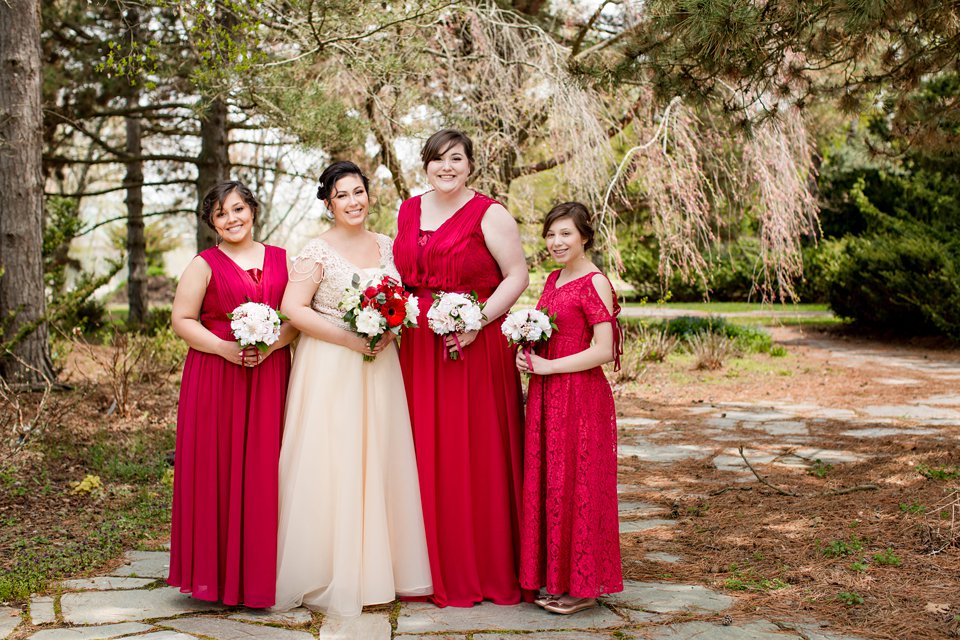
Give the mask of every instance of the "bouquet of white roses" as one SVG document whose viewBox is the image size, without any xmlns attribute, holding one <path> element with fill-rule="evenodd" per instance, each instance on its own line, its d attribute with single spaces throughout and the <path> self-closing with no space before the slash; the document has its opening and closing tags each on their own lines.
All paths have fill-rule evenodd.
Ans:
<svg viewBox="0 0 960 640">
<path fill-rule="evenodd" d="M 384 275 L 378 280 L 372 280 L 362 287 L 359 275 L 355 274 L 350 288 L 346 289 L 338 307 L 345 312 L 343 318 L 355 332 L 370 339 L 370 348 L 374 348 L 388 330 L 397 335 L 403 327 L 417 327 L 419 308 L 417 297 L 409 294 L 398 281 L 388 275 Z M 371 361 L 376 358 L 364 355 L 364 361 Z"/>
<path fill-rule="evenodd" d="M 226 316 L 231 320 L 231 330 L 241 347 L 253 346 L 262 352 L 266 352 L 270 346 L 279 339 L 281 322 L 287 318 L 266 304 L 249 301 L 238 306 Z"/>
<path fill-rule="evenodd" d="M 438 292 L 433 295 L 434 301 L 427 313 L 428 327 L 436 334 L 442 336 L 453 334 L 457 349 L 449 355 L 450 359 L 455 360 L 462 356 L 462 349 L 457 336 L 457 332 L 476 331 L 481 330 L 484 317 L 482 311 L 483 305 L 479 302 L 477 294 L 473 292 L 468 294 L 464 293 Z"/>
<path fill-rule="evenodd" d="M 540 310 L 529 309 L 514 311 L 507 315 L 501 326 L 501 330 L 511 346 L 518 345 L 522 350 L 532 371 L 529 353 L 535 343 L 549 339 L 555 329 L 556 331 L 555 315 L 550 315 L 548 309 L 544 308 Z"/>
</svg>

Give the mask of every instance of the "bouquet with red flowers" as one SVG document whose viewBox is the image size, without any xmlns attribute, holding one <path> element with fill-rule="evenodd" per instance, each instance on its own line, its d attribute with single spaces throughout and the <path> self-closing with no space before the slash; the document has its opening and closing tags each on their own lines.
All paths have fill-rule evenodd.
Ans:
<svg viewBox="0 0 960 640">
<path fill-rule="evenodd" d="M 419 314 L 418 300 L 404 289 L 400 282 L 388 275 L 384 275 L 361 286 L 360 276 L 355 274 L 352 280 L 352 286 L 346 289 L 338 307 L 345 312 L 343 318 L 355 332 L 362 336 L 370 338 L 370 347 L 374 348 L 388 330 L 397 335 L 403 327 L 416 327 Z M 364 355 L 364 361 L 371 361 L 375 358 Z"/>
</svg>

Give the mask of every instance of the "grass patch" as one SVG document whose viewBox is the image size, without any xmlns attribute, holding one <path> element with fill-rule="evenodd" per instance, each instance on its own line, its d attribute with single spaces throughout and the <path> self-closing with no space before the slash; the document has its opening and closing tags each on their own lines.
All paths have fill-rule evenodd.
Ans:
<svg viewBox="0 0 960 640">
<path fill-rule="evenodd" d="M 836 597 L 837 601 L 847 606 L 856 606 L 864 604 L 865 601 L 862 595 L 856 592 L 845 592 L 839 592 Z"/>
<path fill-rule="evenodd" d="M 925 505 L 920 503 L 914 502 L 912 503 L 899 503 L 899 510 L 903 513 L 905 513 L 917 515 L 921 515 L 925 514 L 927 509 Z"/>
<path fill-rule="evenodd" d="M 833 464 L 825 463 L 819 459 L 815 459 L 811 466 L 808 470 L 807 473 L 821 479 L 825 478 L 833 468 Z"/>
<path fill-rule="evenodd" d="M 821 554 L 828 558 L 837 558 L 855 554 L 863 550 L 865 542 L 856 536 L 852 536 L 849 540 L 838 539 L 819 547 Z"/>
<path fill-rule="evenodd" d="M 659 308 L 681 310 L 690 310 L 708 313 L 766 312 L 796 312 L 829 311 L 829 305 L 822 303 L 805 303 L 784 305 L 742 302 L 670 302 L 654 304 L 628 302 L 623 306 L 628 307 Z"/>
<path fill-rule="evenodd" d="M 960 467 L 953 466 L 949 467 L 943 467 L 941 466 L 933 467 L 923 464 L 919 464 L 914 468 L 920 475 L 928 479 L 941 481 L 946 480 L 952 480 L 960 478 Z"/>
<path fill-rule="evenodd" d="M 901 559 L 899 558 L 891 548 L 888 548 L 883 551 L 876 553 L 872 556 L 874 562 L 879 565 L 899 567 L 902 563 Z"/>
<path fill-rule="evenodd" d="M 166 533 L 172 492 L 168 490 L 156 491 L 140 489 L 118 508 L 106 510 L 98 523 L 90 521 L 88 533 L 76 539 L 65 542 L 42 535 L 18 539 L 12 546 L 13 555 L 11 566 L 0 573 L 0 601 L 24 601 L 32 594 L 46 591 L 51 582 L 95 570 L 119 555 L 138 541 Z"/>
<path fill-rule="evenodd" d="M 748 566 L 744 567 L 735 564 L 730 566 L 729 570 L 732 575 L 723 581 L 722 586 L 727 589 L 737 591 L 748 591 L 763 592 L 774 591 L 786 588 L 791 585 L 779 578 L 768 578 L 758 574 L 753 568 Z"/>
</svg>

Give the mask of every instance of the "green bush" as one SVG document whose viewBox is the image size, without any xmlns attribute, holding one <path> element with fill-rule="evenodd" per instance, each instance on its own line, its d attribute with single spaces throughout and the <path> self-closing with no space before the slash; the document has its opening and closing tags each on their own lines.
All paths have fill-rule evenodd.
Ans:
<svg viewBox="0 0 960 640">
<path fill-rule="evenodd" d="M 750 301 L 759 299 L 754 285 L 755 269 L 760 260 L 758 239 L 745 237 L 733 242 L 722 245 L 713 256 L 707 256 L 708 270 L 706 283 L 697 277 L 687 278 L 675 272 L 668 283 L 667 292 L 662 291 L 658 268 L 659 252 L 653 239 L 642 237 L 642 230 L 632 229 L 622 233 L 621 256 L 624 266 L 622 277 L 634 287 L 636 297 L 656 300 L 668 298 L 678 302 L 701 301 L 707 298 L 723 301 Z"/>
<path fill-rule="evenodd" d="M 684 342 L 688 342 L 692 336 L 699 334 L 710 333 L 730 339 L 739 351 L 757 353 L 770 353 L 774 346 L 770 335 L 760 329 L 731 323 L 719 316 L 681 316 L 670 320 L 651 323 L 650 329 L 662 329 L 668 336 L 675 337 Z"/>
<path fill-rule="evenodd" d="M 935 236 L 930 229 L 926 231 L 913 225 L 903 233 L 847 239 L 845 252 L 829 281 L 828 303 L 838 316 L 852 319 L 864 325 L 902 333 L 941 333 L 960 341 L 960 256 L 957 248 Z"/>
</svg>

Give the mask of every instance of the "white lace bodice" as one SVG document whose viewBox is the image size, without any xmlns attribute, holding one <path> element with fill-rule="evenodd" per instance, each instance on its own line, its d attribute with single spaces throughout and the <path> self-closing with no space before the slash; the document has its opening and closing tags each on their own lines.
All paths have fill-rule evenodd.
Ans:
<svg viewBox="0 0 960 640">
<path fill-rule="evenodd" d="M 393 240 L 382 234 L 376 234 L 380 255 L 380 265 L 376 268 L 358 268 L 345 259 L 322 238 L 317 238 L 309 242 L 295 259 L 295 263 L 307 262 L 294 269 L 303 273 L 311 271 L 313 262 L 322 266 L 322 273 L 320 282 L 311 304 L 314 311 L 326 320 L 341 328 L 349 330 L 349 326 L 342 318 L 344 312 L 337 307 L 346 289 L 351 288 L 354 275 L 359 274 L 362 284 L 386 273 L 400 282 L 400 276 L 394 264 L 392 249 Z"/>
</svg>

